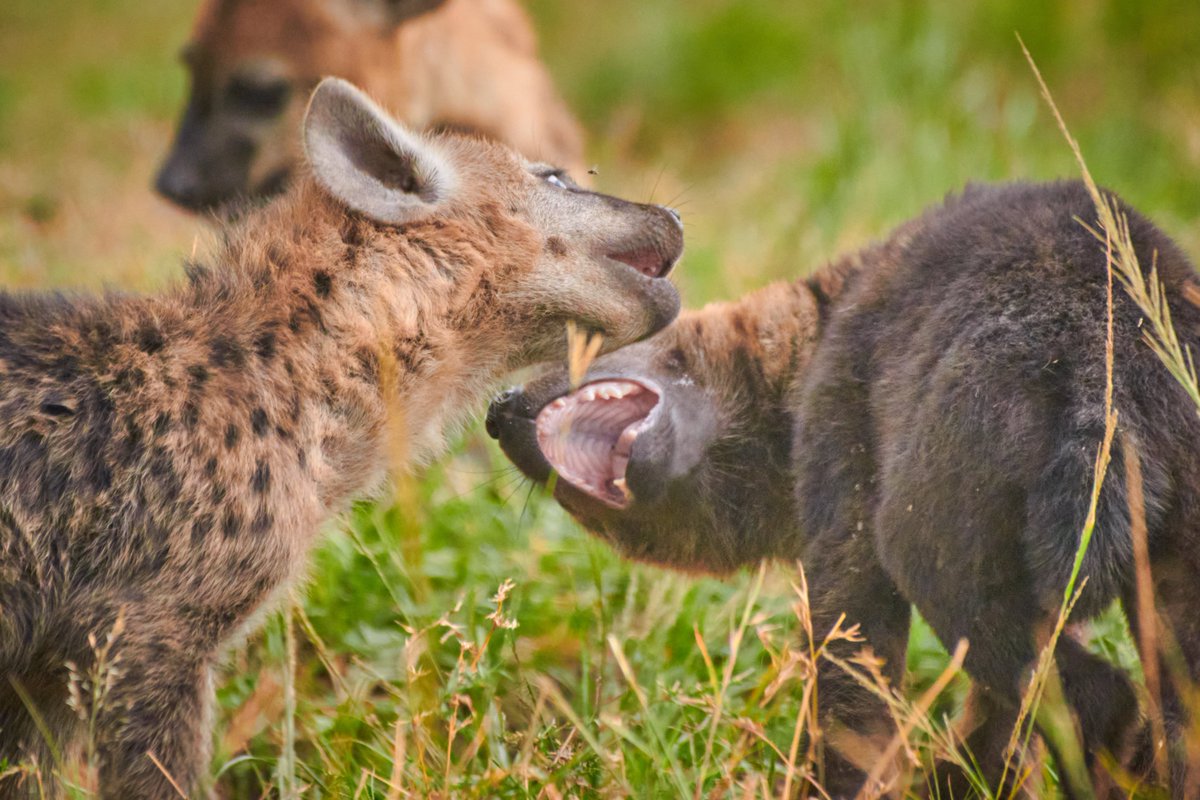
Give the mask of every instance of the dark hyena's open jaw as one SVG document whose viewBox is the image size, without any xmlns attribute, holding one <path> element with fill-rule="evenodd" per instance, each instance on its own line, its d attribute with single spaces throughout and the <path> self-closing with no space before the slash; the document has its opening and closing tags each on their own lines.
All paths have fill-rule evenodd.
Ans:
<svg viewBox="0 0 1200 800">
<path fill-rule="evenodd" d="M 622 509 L 628 507 L 631 497 L 627 473 L 634 446 L 639 435 L 651 426 L 660 407 L 661 391 L 647 383 L 624 379 L 611 379 L 591 382 L 546 404 L 537 414 L 535 428 L 537 446 L 550 468 L 576 489 L 613 508 Z"/>
</svg>

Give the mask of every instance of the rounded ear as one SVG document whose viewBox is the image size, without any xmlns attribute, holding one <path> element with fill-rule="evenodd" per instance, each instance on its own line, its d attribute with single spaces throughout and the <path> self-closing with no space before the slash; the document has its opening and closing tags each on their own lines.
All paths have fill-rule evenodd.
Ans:
<svg viewBox="0 0 1200 800">
<path fill-rule="evenodd" d="M 446 0 L 354 0 L 354 4 L 370 15 L 370 19 L 378 24 L 395 27 L 410 19 L 426 14 L 439 8 L 445 4 Z"/>
<path fill-rule="evenodd" d="M 425 216 L 451 196 L 455 183 L 454 169 L 433 146 L 395 121 L 361 91 L 346 81 L 327 77 L 316 88 L 310 100 L 303 127 L 303 136 L 308 160 L 317 183 L 350 208 L 384 224 L 400 225 Z"/>
</svg>

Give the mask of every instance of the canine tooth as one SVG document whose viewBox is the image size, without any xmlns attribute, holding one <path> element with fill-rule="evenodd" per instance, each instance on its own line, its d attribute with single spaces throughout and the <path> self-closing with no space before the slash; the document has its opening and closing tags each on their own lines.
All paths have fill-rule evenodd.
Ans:
<svg viewBox="0 0 1200 800">
<path fill-rule="evenodd" d="M 629 500 L 633 497 L 627 486 L 626 478 L 620 478 L 613 481 L 613 487 L 621 494 L 624 499 Z"/>
<path fill-rule="evenodd" d="M 627 469 L 629 459 L 626 455 L 616 454 L 611 461 L 611 467 L 614 474 L 622 476 L 619 480 L 625 480 L 624 476 Z"/>
<path fill-rule="evenodd" d="M 634 427 L 629 427 L 622 432 L 617 442 L 617 447 L 625 446 L 627 453 L 629 446 L 630 448 L 638 435 L 638 431 Z"/>
</svg>

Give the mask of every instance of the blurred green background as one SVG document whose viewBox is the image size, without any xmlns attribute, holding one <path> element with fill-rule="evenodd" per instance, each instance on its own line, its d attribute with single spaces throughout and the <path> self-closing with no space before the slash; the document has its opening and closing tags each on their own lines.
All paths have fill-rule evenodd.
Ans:
<svg viewBox="0 0 1200 800">
<path fill-rule="evenodd" d="M 295 778 L 309 797 L 390 797 L 397 782 L 414 796 L 677 796 L 694 783 L 715 796 L 770 794 L 795 724 L 798 688 L 771 695 L 764 688 L 782 670 L 786 640 L 797 628 L 787 570 L 769 569 L 762 593 L 751 599 L 752 575 L 723 582 L 682 577 L 623 563 L 521 482 L 474 433 L 415 487 L 422 508 L 363 503 L 336 528 L 316 558 L 307 594 L 294 618 L 299 654 L 289 668 L 283 615 L 229 657 L 216 764 L 227 797 L 254 796 Z M 1097 178 L 1155 219 L 1195 257 L 1200 247 L 1200 2 L 1110 0 L 935 2 L 728 0 L 530 0 L 547 62 L 586 127 L 601 188 L 679 206 L 686 221 L 689 249 L 678 279 L 690 304 L 736 295 L 769 280 L 805 274 L 836 254 L 864 243 L 969 181 L 1075 176 L 1076 164 L 1042 103 L 1016 41 L 1019 32 L 1037 59 Z M 155 287 L 173 279 L 206 226 L 154 197 L 149 184 L 185 94 L 185 75 L 175 56 L 187 36 L 195 4 L 136 0 L 3 0 L 0 4 L 0 279 L 6 287 Z M 946 661 L 935 641 L 918 626 L 909 665 L 915 690 L 930 682 Z M 493 593 L 506 577 L 517 583 L 505 607 L 520 627 L 497 630 L 486 618 Z M 1101 627 L 1095 646 L 1129 658 L 1118 617 Z M 288 672 L 297 682 L 296 738 L 280 732 Z M 716 686 L 696 638 L 705 641 L 719 673 L 731 662 L 729 685 Z M 650 702 L 639 703 L 616 656 L 619 649 Z M 711 712 L 718 696 L 724 712 L 705 759 Z M 561 707 L 545 687 L 547 675 L 561 694 Z M 747 637 L 737 648 L 729 637 L 741 626 Z M 962 682 L 943 703 L 952 711 Z"/>
</svg>

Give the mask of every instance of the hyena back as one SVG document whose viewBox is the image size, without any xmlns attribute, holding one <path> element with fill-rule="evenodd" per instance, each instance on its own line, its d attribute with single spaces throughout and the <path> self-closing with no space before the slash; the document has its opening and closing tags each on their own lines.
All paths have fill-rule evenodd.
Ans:
<svg viewBox="0 0 1200 800">
<path fill-rule="evenodd" d="M 333 75 L 361 86 L 410 127 L 476 132 L 510 145 L 531 160 L 550 163 L 582 176 L 582 136 L 578 125 L 558 93 L 538 56 L 534 28 L 517 0 L 204 0 L 183 57 L 190 74 L 190 96 L 177 128 L 175 143 L 157 178 L 157 190 L 182 207 L 204 210 L 223 206 L 239 198 L 271 195 L 281 190 L 302 160 L 299 126 L 307 96 L 322 77 Z"/>
<path fill-rule="evenodd" d="M 323 521 L 381 480 L 397 440 L 413 461 L 427 460 L 505 372 L 563 351 L 563 322 L 574 318 L 619 346 L 667 325 L 678 309 L 678 297 L 664 276 L 682 252 L 681 227 L 673 211 L 586 192 L 552 169 L 527 163 L 503 146 L 451 135 L 424 138 L 400 127 L 349 84 L 331 79 L 316 89 L 305 123 L 308 169 L 287 196 L 242 220 L 210 265 L 190 264 L 188 284 L 155 297 L 0 296 L 0 759 L 51 765 L 50 748 L 34 717 L 43 719 L 60 750 L 80 740 L 76 711 L 94 720 L 101 797 L 164 798 L 177 796 L 163 770 L 188 793 L 202 791 L 210 734 L 211 670 L 223 644 L 297 574 Z M 100 707 L 67 708 L 67 662 L 87 675 L 95 648 L 112 632 L 116 674 Z M 0 778 L 0 798 L 36 793 L 34 776 Z"/>
<path fill-rule="evenodd" d="M 489 428 L 522 471 L 540 481 L 557 471 L 555 496 L 580 522 L 634 558 L 688 570 L 724 573 L 765 557 L 802 561 L 809 581 L 814 631 L 828 632 L 841 616 L 860 629 L 894 687 L 902 682 L 911 608 L 916 607 L 949 649 L 967 639 L 966 667 L 975 681 L 966 743 L 998 794 L 1006 747 L 1029 670 L 1058 614 L 1085 522 L 1105 417 L 1106 261 L 1104 247 L 1078 220 L 1095 224 L 1096 210 L 1081 183 L 972 188 L 896 231 L 888 240 L 807 279 L 687 314 L 655 337 L 598 359 L 576 393 L 557 372 L 501 397 L 489 412 Z M 1193 403 L 1144 342 L 1142 313 L 1116 286 L 1114 400 L 1121 424 L 1099 499 L 1095 532 L 1080 569 L 1086 583 L 1071 620 L 1086 620 L 1120 598 L 1132 612 L 1134 566 L 1123 457 L 1128 447 L 1140 458 L 1155 589 L 1194 681 L 1200 680 L 1200 541 L 1200 423 Z M 1150 741 L 1137 728 L 1138 706 L 1128 678 L 1067 635 L 1055 652 L 1066 695 L 1078 716 L 1089 764 L 1097 767 L 1105 750 L 1135 771 L 1146 767 Z M 895 732 L 879 700 L 826 662 L 820 674 L 824 727 L 836 749 L 825 756 L 825 788 L 834 796 L 853 796 Z M 1150 222 L 1123 205 L 1141 264 L 1156 264 L 1179 336 L 1187 347 L 1200 345 L 1197 275 L 1185 255 Z M 1175 797 L 1189 785 L 1182 743 L 1189 713 L 1178 686 L 1163 688 Z M 948 769 L 940 795 L 964 797 L 969 785 Z M 837 644 L 844 656 L 865 645 Z"/>
</svg>

